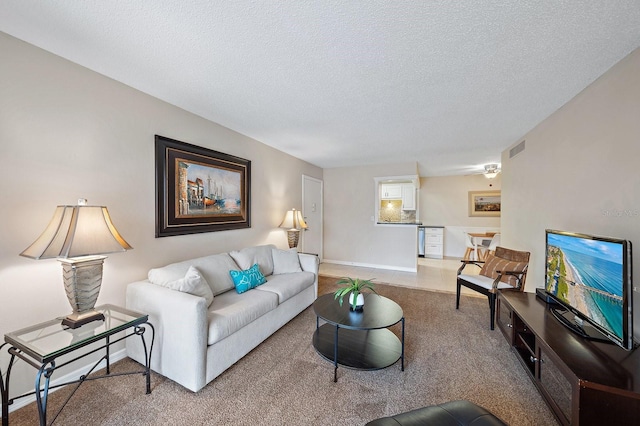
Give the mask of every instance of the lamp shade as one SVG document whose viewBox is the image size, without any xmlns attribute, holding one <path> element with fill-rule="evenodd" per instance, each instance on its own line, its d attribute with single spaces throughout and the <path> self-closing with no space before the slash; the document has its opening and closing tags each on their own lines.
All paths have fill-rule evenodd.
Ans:
<svg viewBox="0 0 640 426">
<path fill-rule="evenodd" d="M 65 205 L 57 207 L 49 224 L 37 240 L 19 255 L 35 259 L 62 258 L 70 258 L 126 251 L 132 248 L 122 237 L 114 226 L 109 215 L 107 208 L 103 206 L 86 206 L 86 200 L 79 200 L 79 205 L 73 206 Z"/>
<path fill-rule="evenodd" d="M 301 211 L 294 209 L 287 212 L 282 222 L 279 227 L 283 228 L 292 229 L 305 229 L 309 227 L 304 220 Z"/>
</svg>

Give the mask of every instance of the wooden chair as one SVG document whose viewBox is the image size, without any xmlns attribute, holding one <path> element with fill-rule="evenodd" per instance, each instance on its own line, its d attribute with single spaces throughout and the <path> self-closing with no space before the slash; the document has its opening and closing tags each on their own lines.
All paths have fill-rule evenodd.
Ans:
<svg viewBox="0 0 640 426">
<path fill-rule="evenodd" d="M 462 260 L 462 265 L 457 272 L 457 282 L 456 309 L 459 309 L 461 285 L 488 296 L 490 310 L 490 329 L 494 330 L 495 320 L 495 307 L 498 290 L 513 290 L 524 291 L 525 281 L 530 256 L 529 252 L 518 251 L 496 246 L 495 255 L 488 254 L 485 261 Z M 476 275 L 461 274 L 463 270 L 468 264 L 473 264 L 481 268 L 480 274 Z"/>
</svg>

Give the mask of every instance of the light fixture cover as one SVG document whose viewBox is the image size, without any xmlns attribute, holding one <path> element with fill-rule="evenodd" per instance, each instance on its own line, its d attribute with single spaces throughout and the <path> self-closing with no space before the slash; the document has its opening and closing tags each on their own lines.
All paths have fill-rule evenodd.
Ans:
<svg viewBox="0 0 640 426">
<path fill-rule="evenodd" d="M 489 179 L 491 179 L 495 178 L 500 171 L 499 165 L 494 163 L 495 164 L 488 164 L 484 166 L 485 170 L 484 176 Z"/>
<path fill-rule="evenodd" d="M 304 229 L 309 228 L 304 219 L 300 210 L 293 209 L 289 211 L 288 210 L 282 222 L 279 227 L 283 228 L 292 229 Z"/>
<path fill-rule="evenodd" d="M 118 252 L 133 249 L 123 238 L 116 229 L 112 222 L 106 207 L 102 206 L 89 206 L 80 204 L 75 206 L 65 205 L 57 207 L 49 224 L 37 240 L 19 255 L 35 259 L 62 258 L 69 258 Z"/>
</svg>

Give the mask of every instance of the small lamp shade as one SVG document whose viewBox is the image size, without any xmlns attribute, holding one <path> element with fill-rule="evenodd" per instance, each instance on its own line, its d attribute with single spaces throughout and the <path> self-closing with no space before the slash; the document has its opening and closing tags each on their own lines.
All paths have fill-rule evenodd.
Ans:
<svg viewBox="0 0 640 426">
<path fill-rule="evenodd" d="M 279 227 L 288 229 L 287 234 L 289 247 L 293 248 L 297 247 L 299 239 L 299 235 L 300 229 L 307 229 L 308 227 L 302 215 L 301 211 L 294 209 L 288 211 Z"/>
<path fill-rule="evenodd" d="M 103 263 L 105 258 L 104 254 L 124 251 L 133 249 L 122 237 L 113 224 L 105 206 L 86 206 L 86 200 L 80 199 L 77 206 L 58 206 L 50 222 L 38 239 L 19 255 L 35 259 L 57 258 L 62 264 L 65 290 L 73 313 L 64 319 L 63 324 L 72 328 L 77 328 L 88 322 L 104 319 L 104 316 L 93 309 L 101 287 Z"/>
<path fill-rule="evenodd" d="M 293 209 L 286 213 L 285 217 L 279 227 L 283 228 L 292 229 L 307 229 L 308 227 L 302 215 L 301 211 Z"/>
</svg>

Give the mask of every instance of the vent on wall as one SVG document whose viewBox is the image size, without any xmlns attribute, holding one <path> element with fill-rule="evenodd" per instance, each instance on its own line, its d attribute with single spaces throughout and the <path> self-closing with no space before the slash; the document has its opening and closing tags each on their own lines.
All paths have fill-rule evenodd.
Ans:
<svg viewBox="0 0 640 426">
<path fill-rule="evenodd" d="M 524 140 L 510 150 L 510 157 L 508 158 L 512 158 L 516 155 L 525 150 L 525 140 Z"/>
</svg>

